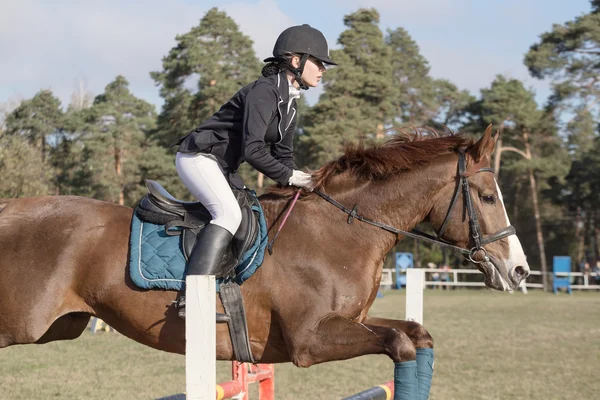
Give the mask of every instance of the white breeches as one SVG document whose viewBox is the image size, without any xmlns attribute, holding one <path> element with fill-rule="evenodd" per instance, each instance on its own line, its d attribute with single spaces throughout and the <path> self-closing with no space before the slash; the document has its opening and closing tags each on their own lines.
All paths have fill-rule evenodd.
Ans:
<svg viewBox="0 0 600 400">
<path fill-rule="evenodd" d="M 223 172 L 216 159 L 213 155 L 201 153 L 194 154 L 182 153 L 178 152 L 176 156 L 176 167 L 178 175 L 184 184 L 195 198 L 203 204 L 210 213 L 213 218 L 211 222 L 224 228 L 234 235 L 240 225 L 242 218 L 241 210 L 235 197 L 225 177 Z"/>
</svg>

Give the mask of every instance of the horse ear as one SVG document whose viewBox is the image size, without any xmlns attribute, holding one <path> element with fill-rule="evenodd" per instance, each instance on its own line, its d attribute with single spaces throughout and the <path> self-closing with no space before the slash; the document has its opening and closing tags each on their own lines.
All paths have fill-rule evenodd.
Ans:
<svg viewBox="0 0 600 400">
<path fill-rule="evenodd" d="M 476 163 L 481 160 L 485 157 L 491 155 L 494 150 L 498 136 L 497 132 L 492 134 L 492 123 L 487 128 L 484 134 L 479 141 L 478 140 L 470 150 L 470 153 Z"/>
</svg>

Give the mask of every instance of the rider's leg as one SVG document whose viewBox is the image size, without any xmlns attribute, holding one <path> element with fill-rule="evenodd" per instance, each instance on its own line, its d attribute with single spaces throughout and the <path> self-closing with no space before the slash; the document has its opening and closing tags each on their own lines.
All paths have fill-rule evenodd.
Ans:
<svg viewBox="0 0 600 400">
<path fill-rule="evenodd" d="M 240 225 L 242 217 L 240 208 L 234 195 L 215 157 L 210 155 L 202 154 L 189 154 L 177 153 L 176 164 L 178 174 L 185 185 L 190 191 L 207 209 L 213 218 L 210 224 L 200 232 L 197 243 L 188 262 L 188 275 L 212 275 L 218 267 L 224 252 Z M 225 315 L 217 313 L 217 320 L 223 321 L 229 318 Z"/>
</svg>

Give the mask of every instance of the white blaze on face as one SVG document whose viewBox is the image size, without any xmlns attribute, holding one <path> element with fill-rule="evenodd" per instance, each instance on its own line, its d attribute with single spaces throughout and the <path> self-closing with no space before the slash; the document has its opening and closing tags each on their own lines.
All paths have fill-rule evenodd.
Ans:
<svg viewBox="0 0 600 400">
<path fill-rule="evenodd" d="M 507 237 L 509 245 L 509 253 L 508 260 L 504 260 L 506 266 L 508 271 L 509 276 L 513 279 L 515 278 L 515 270 L 514 272 L 515 267 L 520 266 L 524 268 L 527 273 L 529 273 L 530 269 L 526 259 L 526 257 L 520 242 L 517 235 L 511 235 Z M 510 226 L 511 224 L 509 220 L 503 200 L 502 194 L 497 182 L 496 180 L 497 193 L 500 201 L 503 207 L 506 220 L 506 226 Z"/>
</svg>

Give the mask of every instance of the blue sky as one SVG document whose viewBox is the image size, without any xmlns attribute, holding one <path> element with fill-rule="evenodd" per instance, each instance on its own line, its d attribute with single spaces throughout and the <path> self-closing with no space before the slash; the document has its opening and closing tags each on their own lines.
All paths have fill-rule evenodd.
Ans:
<svg viewBox="0 0 600 400">
<path fill-rule="evenodd" d="M 67 0 L 0 0 L 0 103 L 18 99 L 29 98 L 41 89 L 51 89 L 67 105 L 79 79 L 95 95 L 102 92 L 105 86 L 120 73 L 129 80 L 133 94 L 161 107 L 162 101 L 148 72 L 161 69 L 161 59 L 175 43 L 175 34 L 186 32 L 199 21 L 209 8 L 218 7 L 234 19 L 242 31 L 253 39 L 255 51 L 261 59 L 268 56 L 278 34 L 288 26 L 307 23 L 323 31 L 332 47 L 336 47 L 337 38 L 344 29 L 343 16 L 363 7 L 374 7 L 381 13 L 381 30 L 400 26 L 408 30 L 430 64 L 432 77 L 445 78 L 476 95 L 499 74 L 522 80 L 536 91 L 538 102 L 543 103 L 549 94 L 548 83 L 531 78 L 522 63 L 524 54 L 543 32 L 550 30 L 553 23 L 563 23 L 590 10 L 589 0 L 372 0 L 313 0 L 291 1 L 267 0 L 146 0 L 142 1 L 124 0 L 83 1 Z M 315 103 L 321 90 L 311 89 L 307 94 L 308 102 Z"/>
</svg>

